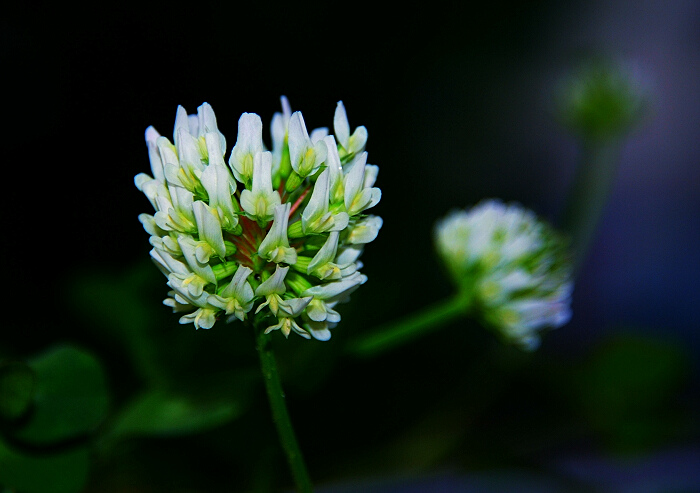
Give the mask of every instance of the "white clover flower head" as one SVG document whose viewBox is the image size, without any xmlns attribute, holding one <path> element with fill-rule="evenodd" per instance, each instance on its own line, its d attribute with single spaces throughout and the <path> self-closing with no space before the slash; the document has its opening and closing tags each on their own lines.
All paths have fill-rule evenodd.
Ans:
<svg viewBox="0 0 700 493">
<path fill-rule="evenodd" d="M 541 330 L 557 328 L 567 323 L 571 315 L 570 302 L 573 285 L 571 264 L 566 243 L 556 232 L 533 213 L 517 204 L 505 204 L 497 200 L 486 200 L 470 209 L 454 211 L 436 224 L 435 233 L 436 249 L 448 272 L 459 289 L 470 296 L 475 313 L 488 325 L 496 330 L 507 340 L 529 350 L 535 349 L 539 344 Z"/>
<path fill-rule="evenodd" d="M 300 112 L 292 112 L 286 97 L 281 97 L 282 112 L 274 115 L 270 130 L 272 152 L 264 143 L 262 119 L 255 113 L 245 113 L 239 118 L 237 140 L 226 160 L 226 140 L 218 128 L 213 109 L 205 102 L 195 115 L 188 115 L 184 108 L 178 106 L 172 143 L 150 126 L 145 132 L 152 176 L 141 172 L 134 181 L 153 207 L 154 214 L 139 214 L 139 220 L 150 237 L 152 260 L 166 277 L 170 290 L 164 304 L 181 314 L 180 323 L 193 323 L 196 328 L 211 328 L 219 319 L 251 321 L 270 332 L 278 329 L 287 337 L 292 331 L 307 339 L 327 340 L 341 318 L 335 305 L 348 300 L 350 294 L 368 279 L 358 271 L 363 266 L 359 258 L 365 245 L 375 239 L 383 223 L 380 217 L 364 213 L 379 202 L 382 192 L 374 186 L 379 167 L 366 164 L 366 130 L 359 126 L 351 136 L 343 104 L 338 102 L 333 125 L 339 136 L 329 135 L 327 127 L 308 131 Z"/>
</svg>

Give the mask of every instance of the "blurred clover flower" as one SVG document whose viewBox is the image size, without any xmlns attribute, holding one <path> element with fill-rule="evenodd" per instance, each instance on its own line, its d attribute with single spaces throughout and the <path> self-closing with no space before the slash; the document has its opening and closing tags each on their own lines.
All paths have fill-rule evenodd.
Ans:
<svg viewBox="0 0 700 493">
<path fill-rule="evenodd" d="M 557 328 L 568 322 L 571 316 L 570 299 L 573 287 L 570 262 L 564 243 L 555 231 L 536 217 L 534 213 L 514 204 L 507 205 L 497 200 L 485 200 L 471 209 L 455 211 L 436 223 L 435 234 L 436 248 L 451 277 L 470 304 L 471 311 L 507 339 L 526 349 L 535 349 L 539 344 L 539 331 L 546 328 Z"/>
<path fill-rule="evenodd" d="M 287 337 L 292 330 L 305 338 L 330 339 L 330 331 L 341 319 L 334 307 L 368 279 L 358 271 L 362 265 L 359 259 L 365 245 L 375 239 L 382 224 L 382 218 L 364 213 L 379 202 L 382 191 L 374 186 L 379 167 L 367 164 L 366 129 L 360 125 L 351 133 L 344 105 L 338 101 L 334 118 L 335 138 L 325 127 L 308 132 L 301 112 L 292 113 L 286 97 L 281 98 L 283 112 L 274 114 L 271 124 L 272 151 L 263 144 L 262 120 L 257 114 L 245 113 L 239 118 L 237 140 L 226 163 L 224 157 L 227 147 L 210 104 L 204 103 L 193 116 L 178 106 L 172 143 L 150 126 L 145 134 L 153 177 L 143 173 L 135 176 L 135 184 L 151 202 L 156 214 L 140 214 L 139 219 L 150 236 L 152 259 L 166 276 L 171 290 L 164 303 L 182 314 L 180 323 L 193 323 L 196 328 L 210 328 L 224 315 L 228 321 L 252 318 L 269 332 L 279 328 Z"/>
</svg>

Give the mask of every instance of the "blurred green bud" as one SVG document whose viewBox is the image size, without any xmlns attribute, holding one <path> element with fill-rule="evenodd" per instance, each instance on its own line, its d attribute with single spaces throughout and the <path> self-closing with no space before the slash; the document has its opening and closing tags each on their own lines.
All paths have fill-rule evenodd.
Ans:
<svg viewBox="0 0 700 493">
<path fill-rule="evenodd" d="M 610 140 L 622 137 L 641 123 L 647 112 L 649 105 L 649 95 L 640 78 L 627 67 L 609 62 L 594 61 L 586 63 L 562 82 L 557 95 L 557 108 L 558 116 L 562 124 L 578 136 L 588 140 Z"/>
</svg>

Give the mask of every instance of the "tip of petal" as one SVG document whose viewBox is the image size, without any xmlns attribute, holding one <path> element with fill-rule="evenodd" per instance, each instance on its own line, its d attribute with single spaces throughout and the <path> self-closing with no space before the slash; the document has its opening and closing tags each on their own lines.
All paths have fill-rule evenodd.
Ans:
<svg viewBox="0 0 700 493">
<path fill-rule="evenodd" d="M 283 111 L 283 115 L 287 118 L 289 118 L 291 114 L 291 107 L 286 96 L 282 95 L 280 98 Z"/>
<path fill-rule="evenodd" d="M 155 144 L 156 139 L 161 136 L 153 126 L 150 126 L 146 129 L 145 134 L 145 139 L 147 143 L 151 143 Z"/>
</svg>

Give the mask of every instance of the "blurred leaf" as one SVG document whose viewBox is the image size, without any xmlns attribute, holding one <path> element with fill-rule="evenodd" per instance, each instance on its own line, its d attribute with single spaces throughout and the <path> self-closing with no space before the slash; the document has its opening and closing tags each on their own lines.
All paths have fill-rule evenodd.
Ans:
<svg viewBox="0 0 700 493">
<path fill-rule="evenodd" d="M 20 453 L 10 449 L 7 445 L 0 441 L 0 485 L 25 493 L 76 493 L 82 490 L 87 478 L 89 466 L 89 455 L 87 449 L 83 447 L 66 452 L 43 456 L 35 456 Z"/>
<path fill-rule="evenodd" d="M 12 421 L 21 417 L 26 413 L 32 403 L 35 384 L 35 376 L 33 372 L 26 364 L 19 362 L 11 362 L 0 365 L 0 419 Z"/>
<path fill-rule="evenodd" d="M 110 425 L 105 437 L 107 442 L 127 436 L 142 435 L 152 435 L 171 436 L 202 432 L 214 428 L 239 417 L 249 408 L 253 392 L 259 389 L 260 372 L 256 369 L 240 370 L 216 375 L 211 373 L 206 382 L 198 381 L 182 382 L 180 388 L 174 389 L 157 388 L 146 390 L 125 405 L 118 413 Z"/>
<path fill-rule="evenodd" d="M 118 416 L 109 434 L 111 439 L 128 435 L 178 435 L 198 432 L 207 430 L 222 424 L 240 415 L 244 409 L 244 405 L 236 400 L 202 401 L 187 395 L 174 393 L 164 390 L 157 389 L 142 393 L 126 406 Z"/>
<path fill-rule="evenodd" d="M 157 319 L 156 310 L 164 308 L 159 303 L 151 304 L 151 298 L 145 294 L 150 292 L 159 277 L 151 262 L 144 262 L 135 265 L 124 272 L 117 273 L 92 271 L 76 278 L 72 284 L 68 293 L 68 302 L 74 306 L 77 314 L 93 326 L 115 338 L 125 346 L 126 352 L 141 375 L 150 382 L 158 382 L 163 380 L 164 376 L 156 354 L 158 345 L 154 338 L 154 325 Z"/>
<path fill-rule="evenodd" d="M 143 295 L 151 283 L 158 278 L 151 262 L 143 262 L 135 265 L 122 272 L 96 271 L 91 271 L 76 278 L 72 284 L 69 294 L 71 300 L 79 309 L 80 314 L 87 317 L 91 322 L 100 322 L 101 326 L 119 336 L 123 336 L 125 331 L 137 334 L 148 329 L 152 321 L 154 308 L 150 305 Z M 115 309 L 115 307 L 128 307 L 128 309 Z"/>
<path fill-rule="evenodd" d="M 108 410 L 110 401 L 105 374 L 99 361 L 87 351 L 70 346 L 58 346 L 28 363 L 36 374 L 36 384 L 34 396 L 34 409 L 30 421 L 15 433 L 16 438 L 34 444 L 48 444 L 75 437 L 93 431 L 103 420 Z"/>
<path fill-rule="evenodd" d="M 669 341 L 639 336 L 616 336 L 600 346 L 574 375 L 575 390 L 579 408 L 593 425 L 608 436 L 614 447 L 627 449 L 641 447 L 646 443 L 664 435 L 667 431 L 668 419 L 659 419 L 670 411 L 669 406 L 673 401 L 673 396 L 679 391 L 689 372 L 687 356 L 681 347 Z"/>
</svg>

